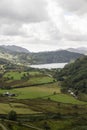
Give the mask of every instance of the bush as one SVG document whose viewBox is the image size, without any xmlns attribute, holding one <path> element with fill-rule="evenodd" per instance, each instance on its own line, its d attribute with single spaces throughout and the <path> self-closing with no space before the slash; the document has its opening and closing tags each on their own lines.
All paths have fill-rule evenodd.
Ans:
<svg viewBox="0 0 87 130">
<path fill-rule="evenodd" d="M 8 114 L 8 119 L 11 120 L 16 121 L 17 120 L 17 116 L 16 112 L 12 110 L 12 112 L 11 110 Z"/>
</svg>

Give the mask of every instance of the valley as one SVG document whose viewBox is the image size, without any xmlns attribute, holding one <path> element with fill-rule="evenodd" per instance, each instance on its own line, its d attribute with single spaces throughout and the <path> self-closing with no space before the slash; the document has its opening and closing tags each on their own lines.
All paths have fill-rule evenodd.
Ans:
<svg viewBox="0 0 87 130">
<path fill-rule="evenodd" d="M 11 127 L 11 130 L 21 129 L 21 127 L 27 130 L 27 129 L 31 130 L 32 129 L 40 129 L 44 130 L 45 128 L 43 127 L 48 127 L 53 130 L 58 130 L 58 129 L 62 130 L 66 127 L 73 128 L 72 125 L 76 117 L 77 123 L 80 117 L 86 115 L 87 107 L 87 102 L 81 101 L 77 99 L 68 93 L 63 93 L 62 94 L 60 81 L 58 81 L 54 78 L 53 74 L 55 73 L 56 69 L 49 70 L 45 69 L 38 69 L 30 68 L 23 66 L 14 65 L 11 69 L 11 65 L 9 68 L 9 64 L 4 64 L 6 65 L 5 70 L 1 69 L 0 88 L 0 116 L 2 120 L 4 120 L 5 125 L 7 128 Z M 8 115 L 10 111 L 15 111 L 17 115 L 16 122 L 14 121 L 10 127 L 9 124 Z M 27 125 L 22 125 L 22 124 L 21 122 L 22 122 Z M 61 126 L 61 122 L 62 124 L 64 126 Z M 83 126 L 85 125 L 83 122 Z M 20 123 L 18 124 L 19 121 Z M 31 128 L 34 127 L 36 128 Z"/>
<path fill-rule="evenodd" d="M 80 128 L 85 130 L 87 127 L 87 96 L 85 92 L 81 91 L 81 86 L 78 91 L 79 95 L 74 96 L 69 93 L 68 91 L 74 92 L 78 89 L 73 88 L 75 87 L 74 83 L 72 83 L 74 85 L 71 90 L 69 90 L 70 88 L 69 89 L 70 84 L 65 84 L 66 79 L 71 83 L 69 76 L 73 76 L 75 72 L 78 74 L 75 69 L 75 67 L 81 67 L 81 71 L 84 76 L 84 80 L 86 76 L 85 74 L 86 72 L 86 68 L 84 72 L 83 69 L 84 67 L 85 69 L 87 61 L 86 58 L 82 56 L 81 58 L 77 60 L 66 65 L 63 69 L 61 68 L 46 69 L 32 68 L 24 64 L 20 63 L 20 65 L 17 61 L 17 64 L 7 59 L 0 58 L 0 63 L 0 120 L 1 126 L 4 125 L 6 129 L 15 130 L 21 130 L 19 129 L 26 130 L 67 130 L 75 130 L 75 128 L 80 130 Z M 77 77 L 81 78 L 78 76 L 74 76 L 74 78 Z M 1 130 L 4 128 L 0 128 Z M 83 88 L 86 89 L 86 87 Z"/>
</svg>

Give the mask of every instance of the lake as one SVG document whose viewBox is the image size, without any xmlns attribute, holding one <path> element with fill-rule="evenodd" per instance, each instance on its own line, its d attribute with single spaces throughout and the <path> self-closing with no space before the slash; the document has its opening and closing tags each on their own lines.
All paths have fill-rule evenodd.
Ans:
<svg viewBox="0 0 87 130">
<path fill-rule="evenodd" d="M 42 64 L 34 65 L 30 65 L 30 67 L 35 68 L 39 68 L 40 69 L 44 68 L 47 69 L 58 68 L 62 68 L 68 63 L 51 63 L 49 64 Z"/>
</svg>

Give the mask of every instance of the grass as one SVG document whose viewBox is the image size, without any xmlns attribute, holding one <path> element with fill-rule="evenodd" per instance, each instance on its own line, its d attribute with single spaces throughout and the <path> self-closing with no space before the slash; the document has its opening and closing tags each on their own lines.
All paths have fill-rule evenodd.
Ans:
<svg viewBox="0 0 87 130">
<path fill-rule="evenodd" d="M 25 75 L 25 72 L 20 72 L 22 73 L 18 72 L 14 71 L 16 72 L 14 72 L 13 71 L 5 73 L 4 77 L 7 78 L 8 77 L 9 78 L 13 77 L 13 80 L 20 80 L 24 73 Z"/>
<path fill-rule="evenodd" d="M 30 71 L 29 73 L 31 76 L 42 75 L 42 73 L 38 71 Z"/>
<path fill-rule="evenodd" d="M 36 129 L 29 128 L 22 126 L 18 125 L 20 126 L 16 125 L 12 125 L 11 129 L 12 127 L 12 130 L 34 130 Z"/>
<path fill-rule="evenodd" d="M 0 90 L 0 93 L 5 93 L 3 92 L 9 91 L 11 93 L 15 93 L 17 96 L 14 98 L 21 99 L 34 99 L 39 98 L 46 99 L 50 98 L 53 102 L 54 101 L 65 103 L 78 104 L 87 104 L 86 102 L 80 101 L 76 99 L 70 95 L 66 94 L 62 94 L 60 88 L 61 87 L 58 87 L 57 83 L 53 83 L 51 84 L 42 85 L 38 86 L 30 87 L 20 88 L 9 90 Z"/>
<path fill-rule="evenodd" d="M 22 82 L 18 83 L 20 82 L 17 83 L 16 81 L 15 84 L 12 86 L 16 87 L 14 86 L 28 86 L 33 85 L 46 84 L 53 82 L 53 78 L 46 76 L 42 77 L 33 77 L 26 81 L 26 80 L 23 81 L 22 79 Z M 21 83 L 22 83 L 22 84 L 21 85 Z"/>
<path fill-rule="evenodd" d="M 30 99 L 41 98 L 45 99 L 43 98 L 47 99 L 50 98 L 51 100 L 64 103 L 79 104 L 86 104 L 85 102 L 81 101 L 78 100 L 71 96 L 72 95 L 62 94 L 60 91 L 60 86 L 59 88 L 57 83 L 48 84 L 46 83 L 50 83 L 53 82 L 53 78 L 45 75 L 38 71 L 31 71 L 29 72 L 30 78 L 29 80 L 22 80 L 22 81 L 21 83 L 21 79 L 20 81 L 21 78 L 24 74 L 27 74 L 27 72 L 14 72 L 12 71 L 10 72 L 5 73 L 4 77 L 13 77 L 13 80 L 19 80 L 20 82 L 18 81 L 17 83 L 16 81 L 11 85 L 14 87 L 18 86 L 22 87 L 23 86 L 28 86 L 24 88 L 20 88 L 9 90 L 10 93 L 14 93 L 18 96 L 15 98 L 20 99 Z M 0 93 L 4 93 L 5 91 L 9 91 L 7 90 L 0 90 Z M 31 87 L 33 86 L 31 85 L 37 85 L 35 86 Z M 40 85 L 40 84 L 44 84 L 45 85 Z M 55 95 L 53 94 L 56 93 Z"/>
<path fill-rule="evenodd" d="M 10 111 L 13 110 L 17 112 L 17 114 L 31 114 L 38 113 L 30 109 L 29 108 L 27 105 L 19 103 L 0 103 L 0 114 L 6 114 Z"/>
<path fill-rule="evenodd" d="M 47 124 L 51 129 L 52 130 L 87 130 L 87 120 L 86 120 L 82 122 L 81 123 L 81 118 L 75 117 L 74 118 L 70 118 L 64 119 L 60 120 L 62 119 L 52 120 L 47 120 L 49 121 L 46 120 L 33 123 L 37 125 L 36 126 L 43 128 L 44 128 L 43 125 L 44 127 L 44 122 L 48 123 Z"/>
<path fill-rule="evenodd" d="M 53 82 L 53 78 L 46 76 L 42 77 L 38 77 L 30 78 L 30 80 L 28 80 L 28 83 L 32 85 L 35 84 L 40 84 Z"/>
<path fill-rule="evenodd" d="M 47 122 L 48 126 L 53 130 L 70 130 L 71 124 L 72 124 L 72 120 L 70 119 L 66 120 L 51 120 L 45 121 L 35 122 L 37 126 L 43 128 L 44 124 L 44 122 Z"/>
<path fill-rule="evenodd" d="M 81 93 L 79 95 L 79 99 L 83 101 L 86 101 L 87 103 L 87 94 Z"/>
<path fill-rule="evenodd" d="M 65 103 L 78 104 L 87 104 L 86 102 L 80 101 L 74 98 L 73 96 L 65 94 L 55 94 L 57 95 L 50 96 L 50 99 L 54 101 Z"/>
<path fill-rule="evenodd" d="M 46 99 L 50 98 L 51 100 L 64 103 L 79 104 L 87 104 L 86 102 L 80 101 L 76 99 L 70 95 L 66 94 L 62 94 L 60 90 L 60 87 L 57 86 L 57 83 L 53 83 L 55 84 L 50 84 L 37 86 L 31 87 L 20 88 L 9 90 L 0 90 L 0 93 L 3 93 L 9 91 L 10 93 L 14 93 L 18 96 L 15 98 L 20 99 L 30 99 L 41 98 Z M 56 93 L 55 95 L 53 94 Z"/>
<path fill-rule="evenodd" d="M 4 77 L 6 80 L 4 84 L 5 84 L 12 87 L 18 87 L 27 86 L 34 85 L 47 84 L 53 82 L 54 79 L 53 78 L 43 74 L 40 72 L 37 71 L 33 72 L 35 71 L 25 72 L 19 72 L 15 71 L 17 72 L 10 71 L 12 72 L 8 72 L 4 74 Z"/>
<path fill-rule="evenodd" d="M 60 93 L 60 89 L 61 88 L 57 87 L 57 83 L 52 84 L 43 85 L 36 87 L 38 86 L 30 87 L 20 88 L 9 90 L 0 90 L 0 93 L 3 93 L 8 91 L 8 92 L 17 94 L 17 97 L 15 98 L 21 99 L 25 99 L 40 98 L 45 96 L 52 95 L 54 92 L 59 93 Z"/>
<path fill-rule="evenodd" d="M 9 72 L 8 72 L 4 74 L 4 78 L 8 78 L 6 77 L 10 78 L 13 77 L 13 80 L 21 80 L 21 78 L 25 73 L 25 75 L 29 74 L 31 76 L 40 76 L 42 73 L 38 71 L 33 71 L 27 72 L 23 71 L 23 72 L 18 71 L 20 72 L 16 71 L 11 71 Z"/>
</svg>

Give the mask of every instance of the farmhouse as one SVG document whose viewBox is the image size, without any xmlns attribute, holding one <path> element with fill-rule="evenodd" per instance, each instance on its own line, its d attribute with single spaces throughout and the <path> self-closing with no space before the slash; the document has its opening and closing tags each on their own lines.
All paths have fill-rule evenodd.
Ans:
<svg viewBox="0 0 87 130">
<path fill-rule="evenodd" d="M 77 97 L 74 92 L 73 92 L 70 90 L 68 90 L 68 94 L 69 92 L 70 94 L 71 95 L 76 98 L 77 98 Z"/>
<path fill-rule="evenodd" d="M 11 96 L 15 96 L 17 95 L 13 93 L 9 93 L 8 91 L 4 93 L 3 92 L 3 96 L 7 96 L 7 97 Z"/>
</svg>

